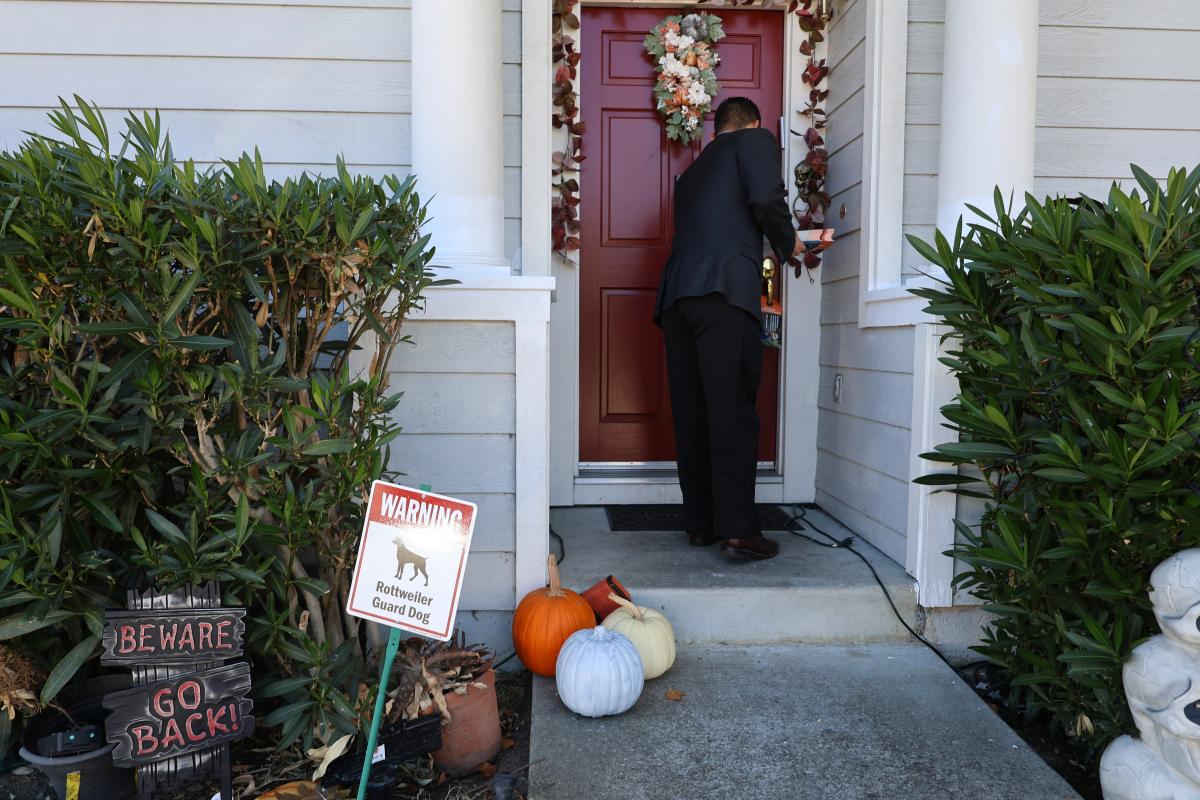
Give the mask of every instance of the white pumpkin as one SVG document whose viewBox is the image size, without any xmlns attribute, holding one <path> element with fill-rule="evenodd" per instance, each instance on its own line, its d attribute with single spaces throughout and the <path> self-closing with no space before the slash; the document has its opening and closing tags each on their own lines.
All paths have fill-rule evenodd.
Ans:
<svg viewBox="0 0 1200 800">
<path fill-rule="evenodd" d="M 557 658 L 555 676 L 557 689 L 561 700 L 572 711 L 583 716 L 599 717 L 624 713 L 636 703 L 644 686 L 643 668 L 640 657 L 632 642 L 623 635 L 600 626 L 575 632 L 564 643 Z"/>
<path fill-rule="evenodd" d="M 675 661 L 676 649 L 673 628 L 664 615 L 656 610 L 638 606 L 614 593 L 610 593 L 609 598 L 620 606 L 603 620 L 603 626 L 624 635 L 633 643 L 641 658 L 646 681 L 656 678 L 668 671 Z"/>
</svg>

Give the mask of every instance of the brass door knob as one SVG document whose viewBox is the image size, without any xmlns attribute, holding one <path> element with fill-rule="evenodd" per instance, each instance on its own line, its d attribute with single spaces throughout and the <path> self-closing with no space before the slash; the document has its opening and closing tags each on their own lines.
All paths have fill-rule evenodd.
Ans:
<svg viewBox="0 0 1200 800">
<path fill-rule="evenodd" d="M 767 281 L 767 299 L 768 305 L 774 305 L 774 279 L 777 273 L 777 268 L 774 260 L 768 257 L 763 259 L 761 270 L 763 278 Z"/>
</svg>

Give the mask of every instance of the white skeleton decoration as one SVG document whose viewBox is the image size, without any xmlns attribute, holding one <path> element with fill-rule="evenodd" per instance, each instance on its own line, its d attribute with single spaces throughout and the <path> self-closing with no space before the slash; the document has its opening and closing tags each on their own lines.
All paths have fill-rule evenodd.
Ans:
<svg viewBox="0 0 1200 800">
<path fill-rule="evenodd" d="M 1104 800 L 1200 800 L 1200 575 L 1200 549 L 1188 549 L 1165 560 L 1152 572 L 1150 598 L 1162 632 L 1136 648 L 1123 670 L 1123 683 L 1129 705 L 1140 735 L 1139 739 L 1123 736 L 1112 743 L 1104 753 L 1099 767 Z"/>
</svg>

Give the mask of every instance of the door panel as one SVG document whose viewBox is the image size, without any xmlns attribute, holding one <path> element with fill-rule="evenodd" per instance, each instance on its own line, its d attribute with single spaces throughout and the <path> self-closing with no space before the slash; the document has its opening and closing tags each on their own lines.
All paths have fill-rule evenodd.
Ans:
<svg viewBox="0 0 1200 800">
<path fill-rule="evenodd" d="M 587 123 L 581 179 L 583 243 L 580 268 L 580 322 L 581 462 L 670 462 L 675 457 L 662 335 L 652 319 L 657 283 L 671 244 L 674 179 L 693 161 L 712 136 L 711 113 L 702 140 L 686 147 L 668 140 L 653 100 L 654 65 L 641 44 L 647 32 L 663 18 L 663 10 L 583 7 L 581 81 L 582 119 Z M 717 100 L 739 94 L 753 99 L 763 112 L 763 125 L 777 135 L 782 104 L 783 13 L 721 9 L 720 14 L 728 36 L 716 45 L 722 60 L 716 71 L 721 87 Z M 766 350 L 759 406 L 762 425 L 760 460 L 775 460 L 778 404 L 778 351 Z"/>
</svg>

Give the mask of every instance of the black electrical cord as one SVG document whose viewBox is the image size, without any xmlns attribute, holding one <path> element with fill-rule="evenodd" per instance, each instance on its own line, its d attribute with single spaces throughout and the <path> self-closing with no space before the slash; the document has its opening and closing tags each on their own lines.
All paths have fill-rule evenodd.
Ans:
<svg viewBox="0 0 1200 800">
<path fill-rule="evenodd" d="M 560 565 L 565 561 L 565 543 L 562 537 L 550 526 L 549 533 L 550 537 L 557 541 L 559 546 L 559 554 L 557 558 L 557 564 Z"/>
<path fill-rule="evenodd" d="M 948 666 L 970 687 L 970 682 L 952 662 L 934 645 L 910 626 L 899 611 L 888 589 L 867 557 L 853 547 L 854 535 L 839 540 L 807 519 L 807 508 L 798 504 L 792 506 L 791 516 L 788 531 L 793 535 L 825 548 L 846 550 L 858 557 L 868 568 L 885 597 L 894 615 L 911 636 L 923 644 Z M 828 539 L 832 543 L 826 543 L 800 532 L 808 528 Z M 832 515 L 822 511 L 844 529 L 853 532 L 853 530 Z"/>
</svg>

